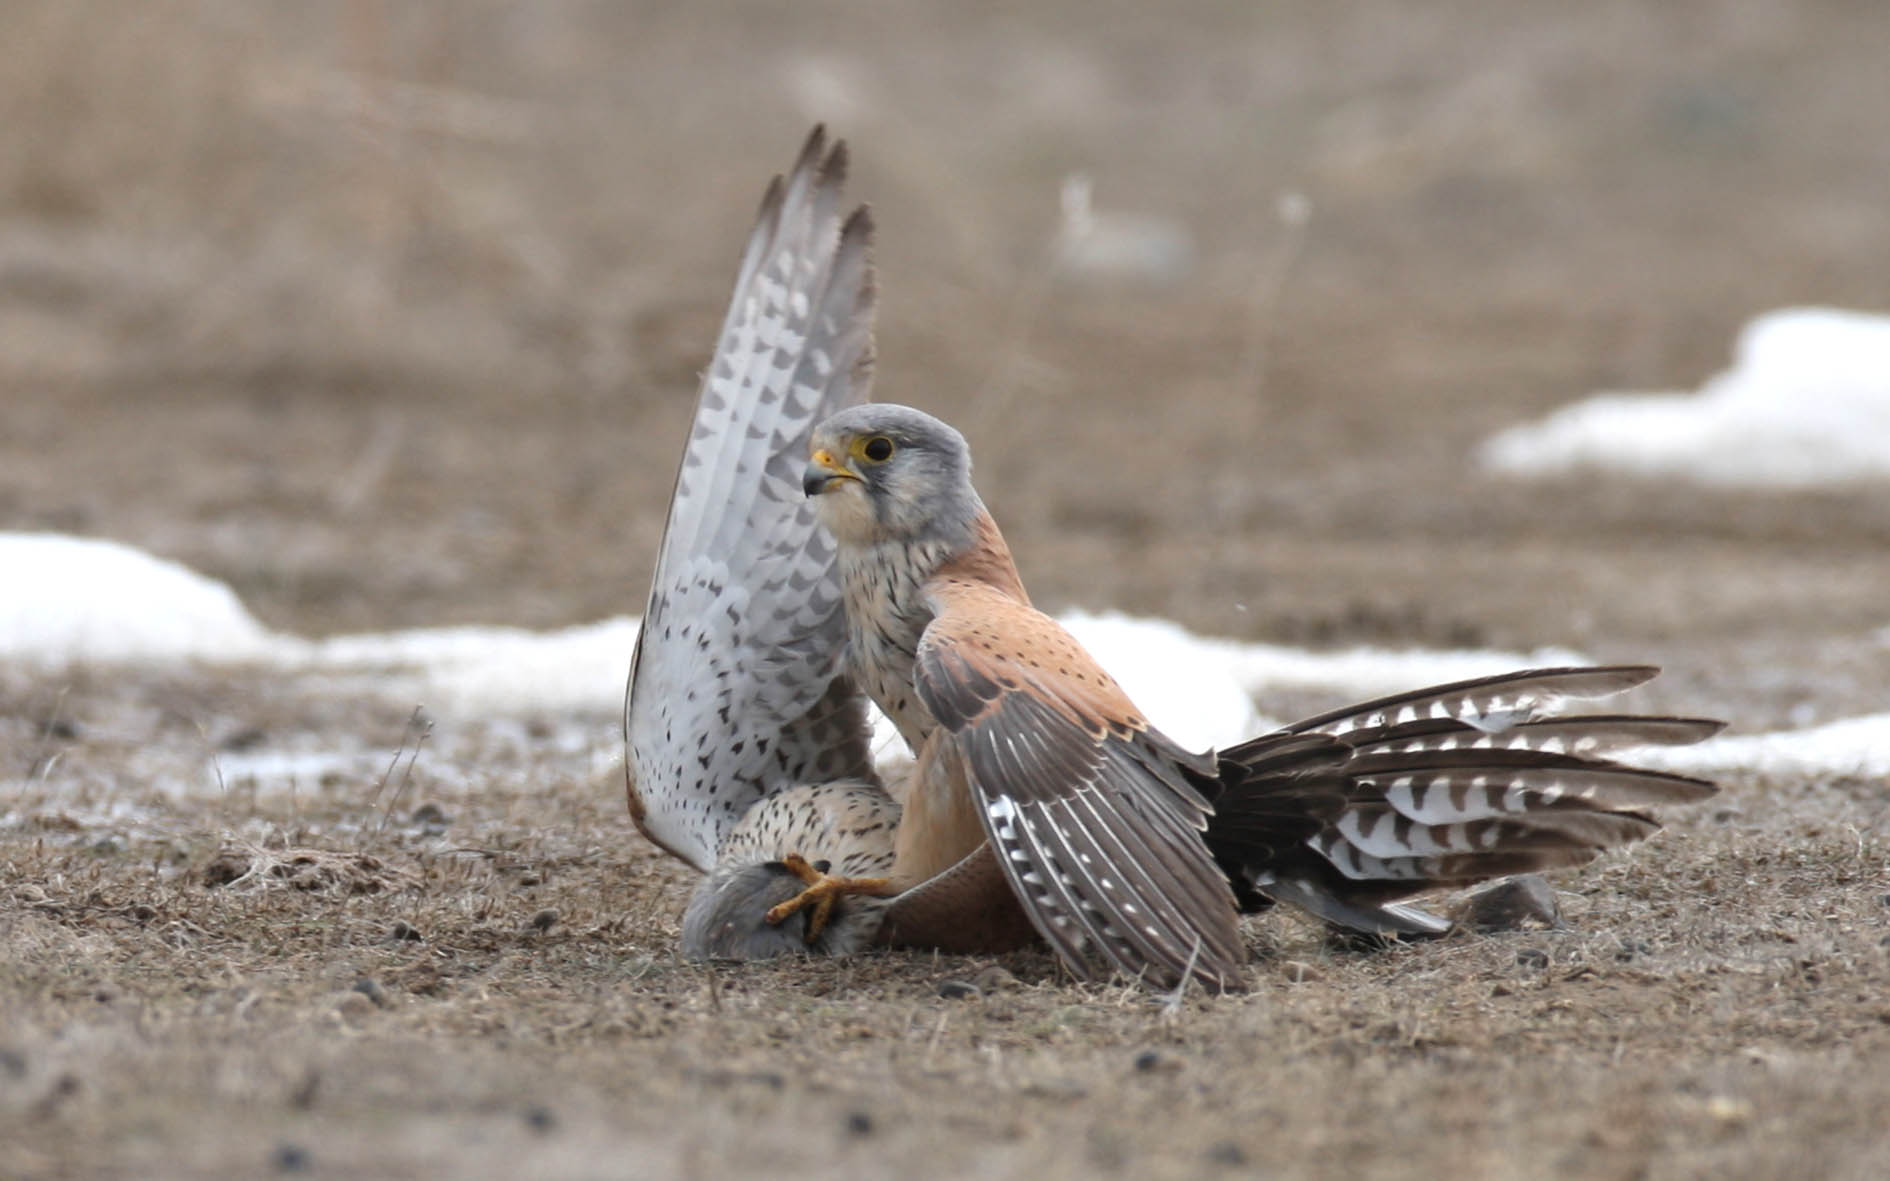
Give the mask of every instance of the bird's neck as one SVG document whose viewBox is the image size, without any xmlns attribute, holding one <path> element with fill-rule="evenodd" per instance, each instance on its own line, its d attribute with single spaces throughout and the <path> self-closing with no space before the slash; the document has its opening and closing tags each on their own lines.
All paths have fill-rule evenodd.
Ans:
<svg viewBox="0 0 1890 1181">
<path fill-rule="evenodd" d="M 975 542 L 934 566 L 927 576 L 945 575 L 977 582 L 1001 591 L 1025 605 L 1029 605 L 1029 597 L 1022 583 L 1011 553 L 995 521 L 988 512 L 981 512 L 973 525 Z"/>
<path fill-rule="evenodd" d="M 848 630 L 848 664 L 857 684 L 886 713 L 916 752 L 935 724 L 914 694 L 913 679 L 918 643 L 934 615 L 926 587 L 936 576 L 947 574 L 991 585 L 1027 604 L 1028 599 L 1001 534 L 989 514 L 981 511 L 973 524 L 971 544 L 940 539 L 917 540 L 895 539 L 861 545 L 841 544 L 838 552 Z"/>
<path fill-rule="evenodd" d="M 863 544 L 840 544 L 838 558 L 849 619 L 871 619 L 889 615 L 901 625 L 890 629 L 914 644 L 933 614 L 927 600 L 927 583 L 940 574 L 969 579 L 994 587 L 1028 606 L 1029 599 L 1004 538 L 989 513 L 981 509 L 969 528 L 969 541 L 952 538 L 905 539 L 891 538 Z"/>
</svg>

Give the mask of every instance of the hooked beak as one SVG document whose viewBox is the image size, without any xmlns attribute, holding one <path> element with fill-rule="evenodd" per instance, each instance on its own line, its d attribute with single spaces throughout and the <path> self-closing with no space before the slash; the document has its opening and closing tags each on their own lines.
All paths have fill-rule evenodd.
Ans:
<svg viewBox="0 0 1890 1181">
<path fill-rule="evenodd" d="M 803 491 L 806 496 L 812 497 L 824 494 L 835 482 L 847 480 L 859 482 L 860 478 L 831 452 L 823 448 L 814 451 L 803 475 Z"/>
</svg>

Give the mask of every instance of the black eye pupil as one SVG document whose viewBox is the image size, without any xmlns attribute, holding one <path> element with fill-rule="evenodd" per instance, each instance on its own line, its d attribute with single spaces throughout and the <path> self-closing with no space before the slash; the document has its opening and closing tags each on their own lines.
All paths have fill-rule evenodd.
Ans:
<svg viewBox="0 0 1890 1181">
<path fill-rule="evenodd" d="M 887 460 L 892 455 L 894 448 L 890 440 L 883 437 L 876 437 L 866 442 L 863 449 L 865 457 L 875 462 Z"/>
</svg>

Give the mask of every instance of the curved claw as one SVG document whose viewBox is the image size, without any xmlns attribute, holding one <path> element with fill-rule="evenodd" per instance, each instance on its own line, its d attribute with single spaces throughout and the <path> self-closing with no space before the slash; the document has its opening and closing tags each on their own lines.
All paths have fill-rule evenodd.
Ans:
<svg viewBox="0 0 1890 1181">
<path fill-rule="evenodd" d="M 764 917 L 768 924 L 777 925 L 801 910 L 811 907 L 812 913 L 808 918 L 805 939 L 809 944 L 815 942 L 830 920 L 834 907 L 841 897 L 854 894 L 884 898 L 897 893 L 888 878 L 854 878 L 827 874 L 827 862 L 811 863 L 796 853 L 782 858 L 782 864 L 807 884 L 807 888 L 794 897 L 771 908 Z"/>
</svg>

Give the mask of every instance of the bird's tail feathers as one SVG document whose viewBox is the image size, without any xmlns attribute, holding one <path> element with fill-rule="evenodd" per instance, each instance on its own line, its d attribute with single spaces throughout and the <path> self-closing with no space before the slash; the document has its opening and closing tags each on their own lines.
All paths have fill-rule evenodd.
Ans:
<svg viewBox="0 0 1890 1181">
<path fill-rule="evenodd" d="M 1718 790 L 1710 781 L 1633 766 L 1608 756 L 1644 746 L 1694 743 L 1720 731 L 1722 723 L 1706 719 L 1628 715 L 1543 716 L 1568 701 L 1603 697 L 1645 682 L 1656 671 L 1646 666 L 1534 670 L 1419 690 L 1328 713 L 1241 745 L 1221 754 L 1221 786 L 1207 838 L 1249 910 L 1273 901 L 1292 902 L 1334 925 L 1373 934 L 1434 934 L 1442 920 L 1398 901 L 1430 889 L 1466 886 L 1500 876 L 1579 866 L 1608 849 L 1643 839 L 1660 827 L 1644 809 L 1703 800 Z"/>
</svg>

